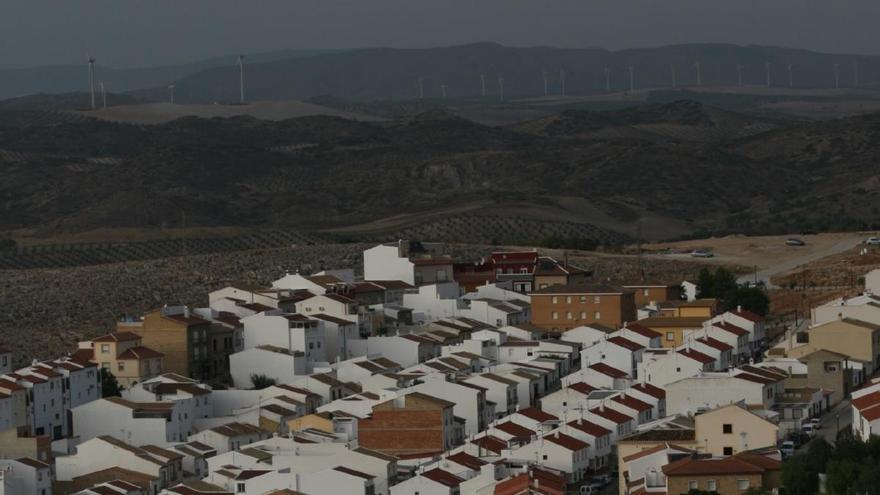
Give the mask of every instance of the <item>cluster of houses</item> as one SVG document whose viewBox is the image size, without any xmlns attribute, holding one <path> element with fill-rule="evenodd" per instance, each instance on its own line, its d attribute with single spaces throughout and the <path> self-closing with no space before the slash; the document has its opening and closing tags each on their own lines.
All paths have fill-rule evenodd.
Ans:
<svg viewBox="0 0 880 495">
<path fill-rule="evenodd" d="M 862 437 L 878 432 L 880 383 L 870 380 L 880 362 L 880 327 L 869 322 L 880 306 L 870 293 L 815 308 L 810 330 L 785 336 L 781 343 L 768 349 L 765 319 L 742 308 L 721 308 L 715 299 L 699 299 L 693 284 L 638 282 L 618 287 L 594 282 L 589 271 L 531 252 L 495 252 L 476 263 L 457 263 L 430 244 L 399 242 L 366 249 L 362 279 L 348 269 L 285 275 L 266 287 L 231 286 L 209 293 L 207 307 L 163 306 L 140 316 L 121 318 L 114 332 L 82 343 L 68 356 L 13 370 L 11 353 L 0 349 L 0 493 L 135 495 L 263 494 L 467 495 L 593 492 L 597 479 L 616 477 L 620 494 L 683 493 L 693 489 L 731 493 L 778 488 L 781 468 L 778 440 L 851 396 L 854 431 Z M 120 396 L 102 397 L 102 376 L 113 376 L 122 389 Z"/>
</svg>

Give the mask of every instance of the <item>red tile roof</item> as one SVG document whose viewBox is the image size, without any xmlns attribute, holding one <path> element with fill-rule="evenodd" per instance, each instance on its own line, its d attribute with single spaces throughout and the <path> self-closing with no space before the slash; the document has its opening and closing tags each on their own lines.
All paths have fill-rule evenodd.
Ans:
<svg viewBox="0 0 880 495">
<path fill-rule="evenodd" d="M 731 313 L 735 315 L 748 320 L 755 323 L 763 322 L 764 318 L 748 310 L 739 310 L 737 311 L 731 311 Z"/>
<path fill-rule="evenodd" d="M 749 331 L 733 324 L 728 322 L 717 322 L 712 325 L 715 327 L 733 334 L 739 336 L 748 335 Z"/>
<path fill-rule="evenodd" d="M 121 353 L 117 358 L 122 360 L 133 359 L 140 360 L 158 358 L 164 357 L 164 354 L 143 346 L 136 346 L 128 349 Z"/>
<path fill-rule="evenodd" d="M 633 418 L 613 409 L 606 407 L 597 407 L 589 411 L 592 412 L 591 413 L 601 417 L 609 420 L 617 424 L 622 424 L 632 420 Z"/>
<path fill-rule="evenodd" d="M 563 447 L 571 451 L 579 451 L 585 449 L 590 445 L 587 443 L 575 438 L 557 431 L 557 432 L 549 434 L 543 437 L 547 441 Z"/>
<path fill-rule="evenodd" d="M 630 331 L 631 331 L 648 338 L 659 338 L 663 335 L 643 325 L 636 323 L 630 323 L 623 327 Z"/>
<path fill-rule="evenodd" d="M 484 465 L 488 463 L 476 457 L 471 455 L 464 452 L 460 452 L 453 455 L 448 456 L 447 459 L 451 461 L 464 466 L 470 469 L 475 470 L 479 470 Z"/>
<path fill-rule="evenodd" d="M 704 337 L 702 338 L 698 338 L 697 341 L 706 345 L 722 352 L 734 349 L 732 348 L 734 347 L 719 340 L 715 339 L 711 337 Z"/>
<path fill-rule="evenodd" d="M 518 439 L 529 439 L 537 433 L 523 426 L 508 420 L 507 422 L 496 425 L 493 427 Z"/>
<path fill-rule="evenodd" d="M 438 468 L 436 468 L 429 471 L 422 473 L 422 476 L 449 487 L 457 487 L 465 480 L 453 474 Z"/>
<path fill-rule="evenodd" d="M 595 363 L 589 366 L 589 368 L 600 373 L 604 374 L 613 378 L 623 378 L 627 377 L 627 373 L 604 363 Z"/>
<path fill-rule="evenodd" d="M 644 346 L 620 336 L 615 336 L 607 339 L 607 341 L 631 351 L 638 351 L 644 349 Z"/>
<path fill-rule="evenodd" d="M 584 382 L 578 382 L 576 383 L 572 383 L 567 387 L 571 389 L 581 393 L 585 395 L 589 395 L 592 391 L 596 390 L 596 388 Z"/>
<path fill-rule="evenodd" d="M 611 433 L 611 431 L 597 424 L 584 420 L 573 420 L 568 423 L 568 426 L 583 432 L 594 437 L 600 437 Z"/>
<path fill-rule="evenodd" d="M 650 410 L 654 407 L 653 406 L 634 397 L 625 394 L 621 394 L 612 398 L 612 401 L 616 402 L 625 406 L 629 408 L 640 412 Z"/>
<path fill-rule="evenodd" d="M 666 397 L 666 393 L 664 389 L 648 383 L 639 383 L 635 385 L 634 384 L 633 388 L 648 395 L 650 395 L 658 399 L 663 399 Z"/>
<path fill-rule="evenodd" d="M 677 352 L 684 356 L 694 360 L 701 363 L 706 364 L 715 362 L 715 359 L 705 354 L 700 352 L 693 349 L 682 349 Z"/>
<path fill-rule="evenodd" d="M 524 409 L 517 412 L 519 414 L 539 422 L 543 422 L 554 421 L 558 420 L 559 418 L 551 414 L 545 412 L 535 407 L 529 407 L 531 408 Z"/>
<path fill-rule="evenodd" d="M 132 332 L 123 331 L 121 332 L 113 332 L 96 338 L 91 341 L 93 342 L 122 342 L 139 340 L 143 337 Z"/>
<path fill-rule="evenodd" d="M 764 473 L 766 469 L 734 456 L 734 457 L 703 459 L 685 458 L 668 464 L 662 467 L 662 472 L 668 476 L 720 475 L 729 475 L 760 474 Z"/>
<path fill-rule="evenodd" d="M 471 443 L 492 452 L 497 453 L 501 453 L 501 451 L 508 448 L 507 443 L 499 438 L 489 435 L 472 440 Z"/>
<path fill-rule="evenodd" d="M 880 389 L 878 391 L 861 396 L 852 400 L 852 404 L 856 409 L 860 410 L 880 405 Z"/>
<path fill-rule="evenodd" d="M 371 479 L 375 478 L 375 476 L 365 473 L 352 469 L 342 466 L 337 466 L 332 469 L 340 472 L 365 479 Z"/>
</svg>

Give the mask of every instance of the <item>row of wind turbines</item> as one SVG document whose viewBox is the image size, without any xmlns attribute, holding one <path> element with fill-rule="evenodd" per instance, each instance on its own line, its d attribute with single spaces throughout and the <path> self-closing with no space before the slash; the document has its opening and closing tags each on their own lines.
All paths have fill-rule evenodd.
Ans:
<svg viewBox="0 0 880 495">
<path fill-rule="evenodd" d="M 88 61 L 91 107 L 92 111 L 97 109 L 96 90 L 100 89 L 103 109 L 107 107 L 106 88 L 105 82 L 96 80 L 95 59 L 90 57 Z M 239 69 L 239 104 L 246 105 L 245 94 L 245 55 L 238 55 L 236 63 Z M 702 62 L 698 60 L 692 65 L 695 72 L 697 88 L 703 86 Z M 634 65 L 628 65 L 629 89 L 631 93 L 636 90 L 636 74 Z M 564 69 L 559 69 L 559 96 L 566 96 L 566 73 Z M 542 71 L 544 97 L 549 97 L 551 93 L 549 71 Z M 605 67 L 603 72 L 605 81 L 605 91 L 610 93 L 612 89 L 612 71 L 609 67 Z M 677 69 L 676 65 L 670 65 L 671 88 L 679 88 Z M 765 73 L 765 84 L 766 88 L 771 88 L 771 73 L 772 65 L 769 61 L 764 63 Z M 840 89 L 840 64 L 834 62 L 833 67 L 835 89 Z M 499 101 L 503 102 L 505 97 L 503 76 L 499 75 L 497 79 Z M 788 88 L 794 88 L 794 65 L 790 63 L 787 65 L 788 81 Z M 486 74 L 480 74 L 481 95 L 484 99 L 488 96 Z M 418 96 L 420 100 L 425 98 L 424 78 L 420 76 L 417 80 Z M 737 86 L 744 87 L 743 76 L 744 65 L 736 65 L 737 73 Z M 860 86 L 858 61 L 853 61 L 854 87 Z M 446 100 L 448 95 L 448 87 L 447 83 L 440 83 L 441 99 Z M 170 103 L 174 105 L 175 85 L 171 84 L 166 87 L 169 91 Z"/>
</svg>

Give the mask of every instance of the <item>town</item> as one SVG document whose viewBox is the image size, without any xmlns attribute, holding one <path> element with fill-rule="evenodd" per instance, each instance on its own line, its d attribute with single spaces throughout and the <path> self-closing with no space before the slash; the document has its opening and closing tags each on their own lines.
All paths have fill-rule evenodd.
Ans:
<svg viewBox="0 0 880 495">
<path fill-rule="evenodd" d="M 113 332 L 82 342 L 65 355 L 17 364 L 13 348 L 0 350 L 0 494 L 156 495 L 283 494 L 445 495 L 590 494 L 777 493 L 786 486 L 785 465 L 798 462 L 817 444 L 876 441 L 880 424 L 880 269 L 864 274 L 864 290 L 814 306 L 805 320 L 789 322 L 781 334 L 771 336 L 762 311 L 708 296 L 698 280 L 633 280 L 623 285 L 606 284 L 586 268 L 530 250 L 495 250 L 476 260 L 453 259 L 440 244 L 401 240 L 374 246 L 363 251 L 363 271 L 326 269 L 312 273 L 281 273 L 269 287 L 228 286 L 207 294 L 205 308 L 166 304 L 140 315 L 121 315 Z"/>
</svg>

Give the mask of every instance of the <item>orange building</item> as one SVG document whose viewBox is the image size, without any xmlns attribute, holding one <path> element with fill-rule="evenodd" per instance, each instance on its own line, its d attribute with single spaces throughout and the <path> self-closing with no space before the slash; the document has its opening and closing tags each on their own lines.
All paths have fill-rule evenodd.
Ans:
<svg viewBox="0 0 880 495">
<path fill-rule="evenodd" d="M 637 307 L 642 307 L 651 303 L 681 300 L 681 295 L 682 291 L 680 285 L 671 284 L 641 282 L 641 283 L 624 285 L 623 288 L 628 289 L 633 291 Z"/>
<path fill-rule="evenodd" d="M 604 285 L 592 285 L 579 284 L 575 285 L 552 285 L 531 293 L 532 313 L 532 323 L 552 331 L 564 331 L 581 326 L 598 323 L 613 328 L 620 328 L 624 323 L 636 321 L 636 305 L 633 291 L 620 287 Z"/>
<path fill-rule="evenodd" d="M 374 405 L 371 417 L 358 420 L 358 439 L 360 446 L 388 455 L 398 456 L 402 455 L 437 454 L 450 449 L 462 441 L 457 432 L 453 411 L 454 403 L 417 392 Z"/>
</svg>

